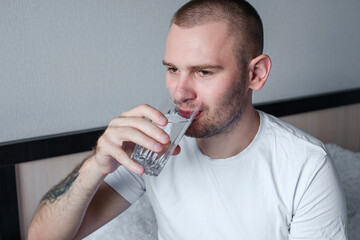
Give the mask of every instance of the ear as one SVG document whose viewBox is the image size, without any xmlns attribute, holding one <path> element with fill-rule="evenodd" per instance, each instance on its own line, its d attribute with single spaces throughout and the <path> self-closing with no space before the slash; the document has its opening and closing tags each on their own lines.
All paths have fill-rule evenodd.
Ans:
<svg viewBox="0 0 360 240">
<path fill-rule="evenodd" d="M 266 82 L 267 79 L 270 72 L 271 66 L 272 65 L 270 57 L 267 55 L 262 54 L 255 58 L 251 60 L 249 66 L 248 70 L 249 76 L 249 88 L 253 90 L 259 90 L 263 87 Z"/>
</svg>

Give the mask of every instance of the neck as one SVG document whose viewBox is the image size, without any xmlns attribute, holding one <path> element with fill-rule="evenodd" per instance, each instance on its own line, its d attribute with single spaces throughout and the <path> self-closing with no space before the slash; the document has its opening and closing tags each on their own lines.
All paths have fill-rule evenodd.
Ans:
<svg viewBox="0 0 360 240">
<path fill-rule="evenodd" d="M 231 157 L 236 155 L 242 151 L 252 142 L 256 135 L 260 125 L 260 117 L 259 115 L 252 105 L 244 109 L 244 110 L 238 123 L 229 131 L 225 133 L 218 134 L 214 136 L 207 138 L 200 138 L 196 139 L 196 140 L 201 151 L 206 155 L 214 159 L 222 159 Z"/>
</svg>

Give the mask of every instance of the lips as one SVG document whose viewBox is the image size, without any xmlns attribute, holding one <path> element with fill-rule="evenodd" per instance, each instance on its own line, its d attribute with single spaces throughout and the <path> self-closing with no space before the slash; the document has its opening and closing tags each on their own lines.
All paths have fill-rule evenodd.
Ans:
<svg viewBox="0 0 360 240">
<path fill-rule="evenodd" d="M 180 109 L 178 111 L 180 116 L 184 117 L 185 118 L 190 118 L 193 113 L 193 111 L 189 111 Z M 201 113 L 200 111 L 199 111 L 195 114 L 194 119 L 198 117 Z"/>
<path fill-rule="evenodd" d="M 198 117 L 199 117 L 199 116 L 201 113 L 201 111 L 199 111 L 195 114 L 194 119 Z"/>
</svg>

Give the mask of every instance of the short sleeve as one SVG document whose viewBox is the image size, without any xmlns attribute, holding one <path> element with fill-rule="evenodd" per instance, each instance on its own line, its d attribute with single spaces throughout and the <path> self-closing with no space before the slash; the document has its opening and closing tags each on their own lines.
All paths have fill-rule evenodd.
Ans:
<svg viewBox="0 0 360 240">
<path fill-rule="evenodd" d="M 123 166 L 120 166 L 117 170 L 110 174 L 106 176 L 107 177 L 103 180 L 108 184 L 117 192 L 129 202 L 132 204 L 143 195 L 146 190 L 144 181 L 141 175 L 136 174 L 132 172 Z"/>
<path fill-rule="evenodd" d="M 340 240 L 347 239 L 346 226 L 347 215 L 346 214 L 346 204 L 344 194 L 337 174 L 330 158 L 326 155 L 319 165 L 310 176 L 307 183 L 307 187 L 301 198 L 299 205 L 294 211 L 292 221 L 290 227 L 289 238 L 290 240 L 311 239 L 327 239 Z"/>
</svg>

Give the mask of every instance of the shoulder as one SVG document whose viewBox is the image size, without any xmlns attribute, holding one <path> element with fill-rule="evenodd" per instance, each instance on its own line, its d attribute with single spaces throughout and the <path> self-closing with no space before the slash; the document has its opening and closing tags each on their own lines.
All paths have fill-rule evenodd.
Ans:
<svg viewBox="0 0 360 240">
<path fill-rule="evenodd" d="M 298 128 L 271 115 L 259 111 L 262 121 L 262 129 L 261 138 L 262 146 L 270 153 L 275 157 L 272 159 L 280 164 L 284 164 L 289 167 L 291 166 L 298 170 L 305 168 L 312 172 L 322 166 L 329 158 L 327 151 L 324 145 L 321 141 Z"/>
<path fill-rule="evenodd" d="M 304 148 L 311 149 L 318 151 L 322 154 L 326 154 L 326 149 L 323 143 L 319 140 L 313 136 L 296 127 L 269 114 L 259 111 L 259 113 L 263 122 L 263 136 L 269 139 L 268 141 L 272 140 L 277 142 L 278 144 L 287 146 L 293 150 L 299 149 L 303 150 Z"/>
</svg>

